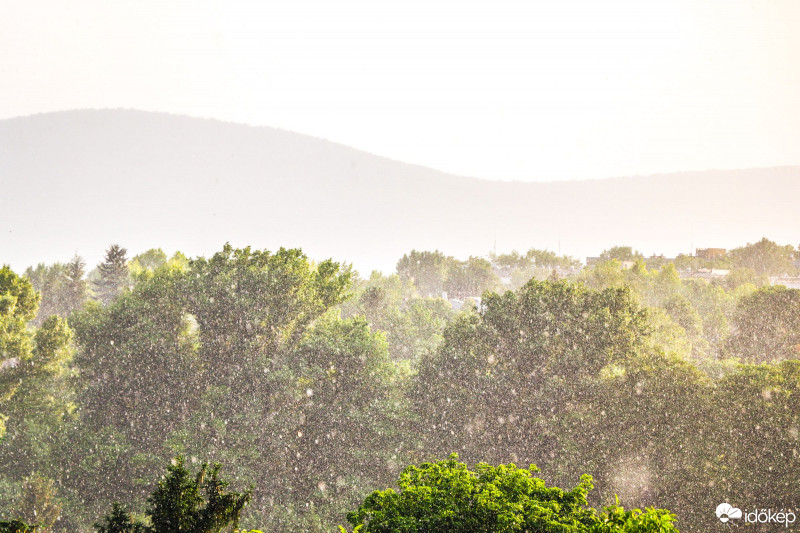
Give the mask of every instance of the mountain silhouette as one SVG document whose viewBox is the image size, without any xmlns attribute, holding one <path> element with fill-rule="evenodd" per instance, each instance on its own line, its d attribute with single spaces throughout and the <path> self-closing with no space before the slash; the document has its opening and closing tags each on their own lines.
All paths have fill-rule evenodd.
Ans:
<svg viewBox="0 0 800 533">
<path fill-rule="evenodd" d="M 695 247 L 735 247 L 767 237 L 780 243 L 797 245 L 800 222 L 800 167 L 708 171 L 593 180 L 549 182 L 505 182 L 462 177 L 373 155 L 339 144 L 286 131 L 159 113 L 128 110 L 79 110 L 0 120 L 0 261 L 19 269 L 34 263 L 69 259 L 77 251 L 93 264 L 110 243 L 119 243 L 134 253 L 153 247 L 195 255 L 209 255 L 226 243 L 260 248 L 301 247 L 313 258 L 348 261 L 365 274 L 374 267 L 391 272 L 398 258 L 411 249 L 439 249 L 455 256 L 484 255 L 495 246 L 501 251 L 548 248 L 578 256 L 595 255 L 612 245 L 630 245 L 646 253 L 688 253 Z"/>
</svg>

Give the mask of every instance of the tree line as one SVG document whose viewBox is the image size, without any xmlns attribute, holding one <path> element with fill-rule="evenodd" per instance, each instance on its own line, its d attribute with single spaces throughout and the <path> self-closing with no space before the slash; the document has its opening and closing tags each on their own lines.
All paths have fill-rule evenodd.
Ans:
<svg viewBox="0 0 800 533">
<path fill-rule="evenodd" d="M 573 486 L 588 472 L 597 490 L 584 497 L 598 509 L 613 503 L 616 494 L 626 506 L 667 508 L 676 514 L 678 527 L 692 532 L 713 527 L 715 506 L 725 500 L 781 509 L 800 494 L 797 478 L 800 371 L 800 291 L 745 283 L 734 287 L 681 278 L 672 264 L 650 270 L 643 262 L 625 270 L 615 258 L 562 279 L 531 279 L 517 289 L 484 291 L 479 305 L 456 312 L 430 288 L 469 271 L 469 260 L 451 269 L 443 253 L 410 253 L 399 262 L 397 275 L 361 277 L 334 261 L 311 262 L 300 250 L 263 251 L 228 247 L 209 258 L 186 259 L 153 251 L 84 279 L 82 299 L 55 298 L 57 284 L 39 284 L 48 276 L 19 276 L 6 267 L 0 270 L 0 408 L 4 424 L 0 452 L 0 519 L 38 522 L 41 531 L 87 531 L 119 501 L 131 509 L 144 509 L 164 464 L 180 455 L 190 464 L 221 462 L 239 487 L 253 487 L 241 517 L 241 526 L 269 531 L 331 531 L 372 492 L 393 485 L 408 464 L 436 465 L 455 451 L 467 464 L 537 464 L 550 484 Z M 46 297 L 59 310 L 44 318 Z M 427 279 L 427 256 L 438 269 Z M 75 294 L 76 285 L 64 284 L 63 294 Z"/>
</svg>

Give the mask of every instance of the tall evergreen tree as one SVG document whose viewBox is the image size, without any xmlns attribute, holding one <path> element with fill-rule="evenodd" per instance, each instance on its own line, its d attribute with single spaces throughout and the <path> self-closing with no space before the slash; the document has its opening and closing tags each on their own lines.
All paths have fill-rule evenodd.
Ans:
<svg viewBox="0 0 800 533">
<path fill-rule="evenodd" d="M 84 279 L 86 262 L 77 253 L 66 265 L 65 273 L 67 285 L 67 302 L 70 312 L 82 306 L 88 297 L 88 282 Z"/>
<path fill-rule="evenodd" d="M 103 262 L 98 265 L 99 276 L 99 280 L 94 282 L 94 288 L 97 299 L 105 306 L 109 303 L 127 286 L 129 275 L 127 263 L 127 250 L 114 243 L 107 251 Z"/>
<path fill-rule="evenodd" d="M 215 464 L 209 469 L 207 464 L 203 464 L 199 472 L 194 477 L 184 466 L 183 457 L 178 457 L 148 499 L 149 507 L 145 514 L 149 517 L 150 525 L 145 525 L 134 519 L 119 504 L 114 504 L 111 514 L 105 517 L 105 523 L 94 524 L 97 533 L 179 533 L 183 532 L 202 533 L 217 533 L 229 529 L 237 530 L 239 517 L 243 509 L 250 500 L 251 495 L 250 491 L 242 493 L 226 491 L 228 483 L 219 478 L 220 464 Z"/>
</svg>

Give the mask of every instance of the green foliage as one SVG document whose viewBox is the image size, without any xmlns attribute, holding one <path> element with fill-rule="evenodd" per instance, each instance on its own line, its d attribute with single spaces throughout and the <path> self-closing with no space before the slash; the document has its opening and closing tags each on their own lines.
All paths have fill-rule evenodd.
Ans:
<svg viewBox="0 0 800 533">
<path fill-rule="evenodd" d="M 99 278 L 94 281 L 94 291 L 97 298 L 103 305 L 107 305 L 129 285 L 129 271 L 127 263 L 127 250 L 114 243 L 106 252 L 103 262 L 97 266 Z"/>
<path fill-rule="evenodd" d="M 35 533 L 40 530 L 35 526 L 27 526 L 24 522 L 17 520 L 6 521 L 0 520 L 0 533 Z"/>
<path fill-rule="evenodd" d="M 154 276 L 155 272 L 161 269 L 172 270 L 185 270 L 189 264 L 189 260 L 182 252 L 176 252 L 172 257 L 168 258 L 166 254 L 161 248 L 156 249 L 151 249 L 139 254 L 129 261 L 128 266 L 131 278 L 135 280 L 146 280 Z"/>
<path fill-rule="evenodd" d="M 30 280 L 34 288 L 42 296 L 37 316 L 32 320 L 33 325 L 40 326 L 49 316 L 56 315 L 66 318 L 74 311 L 82 306 L 88 298 L 88 283 L 84 280 L 85 270 L 85 264 L 82 258 L 76 255 L 67 264 L 57 263 L 47 266 L 41 263 L 34 268 L 29 267 L 23 275 Z"/>
<path fill-rule="evenodd" d="M 681 294 L 675 294 L 664 301 L 663 307 L 673 320 L 679 325 L 690 335 L 700 335 L 702 328 L 702 319 L 688 298 Z"/>
<path fill-rule="evenodd" d="M 770 280 L 766 274 L 757 274 L 752 268 L 736 268 L 731 270 L 725 277 L 721 284 L 728 290 L 733 290 L 749 284 L 755 288 L 770 285 Z"/>
<path fill-rule="evenodd" d="M 66 298 L 68 311 L 63 316 L 67 316 L 73 311 L 81 307 L 88 298 L 89 294 L 88 284 L 85 280 L 85 268 L 86 264 L 82 258 L 76 254 L 67 264 L 65 273 L 67 289 L 67 293 Z"/>
<path fill-rule="evenodd" d="M 401 280 L 399 276 L 395 275 L 385 277 L 375 271 L 368 280 L 360 281 L 356 288 L 354 297 L 341 305 L 343 317 L 364 316 L 372 329 L 383 332 L 388 342 L 389 353 L 394 360 L 416 361 L 424 354 L 434 350 L 442 340 L 441 332 L 449 321 L 455 314 L 450 304 L 441 298 L 419 298 L 412 282 Z"/>
<path fill-rule="evenodd" d="M 734 332 L 728 342 L 728 348 L 732 354 L 748 362 L 758 362 L 800 358 L 800 294 L 800 290 L 786 288 L 782 286 L 773 286 L 760 289 L 748 296 L 742 298 L 737 305 L 733 322 Z"/>
<path fill-rule="evenodd" d="M 548 250 L 530 249 L 524 254 L 514 251 L 508 254 L 490 254 L 492 265 L 500 275 L 510 281 L 507 288 L 516 290 L 532 279 L 545 280 L 555 275 L 557 278 L 571 275 L 572 271 L 580 268 L 581 262 L 569 256 L 560 256 Z"/>
<path fill-rule="evenodd" d="M 461 299 L 471 296 L 480 296 L 484 291 L 496 288 L 499 280 L 493 272 L 491 262 L 478 257 L 471 257 L 465 261 L 460 261 L 437 250 L 433 252 L 412 250 L 409 254 L 404 255 L 397 263 L 397 273 L 402 280 L 409 280 L 415 284 L 421 295 L 428 297 L 436 297 L 441 296 L 443 292 L 448 292 L 448 297 Z"/>
<path fill-rule="evenodd" d="M 0 471 L 17 472 L 34 457 L 47 454 L 43 448 L 51 438 L 39 443 L 39 436 L 48 437 L 46 428 L 57 424 L 72 410 L 70 389 L 67 382 L 70 375 L 68 367 L 72 357 L 70 346 L 73 334 L 64 320 L 56 316 L 50 316 L 37 330 L 29 330 L 26 324 L 35 317 L 38 296 L 27 279 L 18 277 L 6 267 L 0 270 L 0 407 L 1 419 L 7 419 L 8 438 L 14 445 L 0 446 Z"/>
<path fill-rule="evenodd" d="M 507 254 L 491 255 L 492 264 L 502 268 L 508 268 L 522 270 L 528 269 L 534 267 L 545 269 L 564 268 L 576 268 L 580 266 L 580 262 L 569 256 L 559 256 L 550 250 L 546 250 L 531 248 L 524 254 L 514 251 Z"/>
<path fill-rule="evenodd" d="M 638 302 L 643 305 L 663 309 L 676 324 L 684 328 L 686 332 L 684 336 L 691 346 L 689 352 L 695 361 L 708 363 L 721 354 L 724 342 L 729 333 L 729 321 L 732 316 L 734 303 L 746 289 L 742 287 L 727 293 L 723 285 L 712 283 L 702 279 L 681 279 L 675 266 L 667 264 L 657 271 L 648 271 L 641 261 L 636 261 L 632 268 L 624 269 L 618 260 L 609 260 L 584 271 L 581 277 L 590 288 L 600 289 L 614 287 L 627 287 Z"/>
<path fill-rule="evenodd" d="M 419 260 L 402 275 L 374 276 L 354 284 L 349 270 L 329 261 L 313 264 L 299 250 L 257 251 L 227 247 L 213 257 L 191 261 L 152 250 L 130 262 L 133 285 L 104 306 L 92 301 L 70 316 L 69 326 L 59 315 L 45 318 L 47 294 L 66 294 L 71 279 L 84 282 L 79 257 L 71 278 L 68 265 L 30 269 L 30 281 L 0 268 L 0 409 L 8 429 L 0 444 L 0 506 L 3 518 L 19 518 L 56 532 L 83 532 L 117 500 L 141 510 L 164 461 L 179 453 L 196 461 L 224 461 L 237 483 L 254 485 L 253 501 L 242 514 L 242 525 L 273 531 L 329 531 L 373 489 L 390 485 L 403 465 L 457 450 L 471 462 L 540 464 L 560 487 L 588 472 L 598 488 L 585 496 L 597 510 L 618 494 L 628 506 L 669 508 L 679 516 L 682 529 L 704 532 L 720 524 L 709 510 L 721 501 L 752 501 L 778 509 L 797 495 L 799 400 L 797 290 L 758 286 L 765 276 L 741 266 L 723 281 L 684 278 L 671 263 L 650 271 L 640 259 L 626 269 L 614 258 L 581 273 L 582 283 L 532 281 L 515 292 L 486 295 L 481 306 L 456 314 L 442 298 L 422 298 L 415 284 L 419 278 L 455 295 L 479 290 L 478 285 L 454 289 L 492 271 L 546 277 L 547 254 L 515 254 L 461 262 L 437 252 L 411 252 Z M 595 513 L 597 531 L 671 531 L 673 517 L 611 506 Z M 478 489 L 494 523 L 515 524 L 515 500 L 483 484 Z M 116 506 L 102 526 L 107 531 L 143 532 L 154 523 Z M 424 487 L 410 486 L 439 518 L 460 501 Z M 195 475 L 186 475 L 182 487 L 206 501 L 205 489 L 192 491 Z M 406 489 L 385 500 L 399 507 Z M 41 313 L 36 315 L 39 281 L 43 290 Z"/>
<path fill-rule="evenodd" d="M 396 383 L 400 375 L 388 356 L 384 335 L 371 332 L 363 318 L 340 319 L 331 309 L 346 300 L 351 273 L 330 260 L 313 265 L 299 250 L 257 251 L 227 247 L 211 258 L 193 260 L 185 267 L 167 264 L 145 277 L 107 306 L 91 305 L 71 318 L 81 348 L 75 360 L 81 368 L 79 393 L 84 434 L 108 434 L 116 445 L 110 448 L 90 438 L 89 444 L 105 451 L 82 459 L 88 465 L 66 483 L 105 501 L 126 490 L 134 500 L 143 498 L 142 478 L 153 474 L 152 461 L 174 453 L 226 461 L 238 481 L 255 484 L 266 477 L 274 482 L 257 488 L 253 512 L 270 513 L 271 525 L 278 530 L 311 529 L 300 522 L 317 513 L 322 525 L 369 486 L 397 472 L 390 442 L 398 433 L 398 414 L 403 404 Z M 92 459 L 104 476 L 90 477 Z M 307 513 L 288 512 L 299 502 Z M 366 444 L 353 448 L 352 437 Z M 117 476 L 117 468 L 130 474 Z"/>
<path fill-rule="evenodd" d="M 137 270 L 149 270 L 154 271 L 163 266 L 167 263 L 167 254 L 160 248 L 154 248 L 146 251 L 135 256 L 131 259 L 129 267 L 132 271 Z"/>
<path fill-rule="evenodd" d="M 465 262 L 453 262 L 448 266 L 446 279 L 444 285 L 448 297 L 462 299 L 471 296 L 478 296 L 489 290 L 496 288 L 499 282 L 497 276 L 493 273 L 491 263 L 487 260 L 477 257 L 471 257 Z"/>
<path fill-rule="evenodd" d="M 643 259 L 642 254 L 628 246 L 615 246 L 602 252 L 599 258 L 603 261 L 615 260 L 620 261 L 634 261 L 638 259 Z"/>
<path fill-rule="evenodd" d="M 396 532 L 401 533 L 422 533 L 446 531 L 454 533 L 506 533 L 530 531 L 553 532 L 673 532 L 675 516 L 666 511 L 650 509 L 644 512 L 637 510 L 625 512 L 620 506 L 614 506 L 599 514 L 587 506 L 586 496 L 592 488 L 591 476 L 584 476 L 576 487 L 568 491 L 546 486 L 542 479 L 533 477 L 538 468 L 520 469 L 513 464 L 494 466 L 479 462 L 474 473 L 453 454 L 449 460 L 406 467 L 398 480 L 399 493 L 391 489 L 373 492 L 356 511 L 348 514 L 348 521 L 362 533 Z"/>
<path fill-rule="evenodd" d="M 712 407 L 715 418 L 713 433 L 708 440 L 717 444 L 719 466 L 708 476 L 717 484 L 716 492 L 727 495 L 732 501 L 758 501 L 760 506 L 780 508 L 787 501 L 792 501 L 800 492 L 800 480 L 797 475 L 800 462 L 800 360 L 791 360 L 775 364 L 743 365 L 718 381 L 712 400 Z"/>
<path fill-rule="evenodd" d="M 218 533 L 226 529 L 237 529 L 240 513 L 251 498 L 250 492 L 240 493 L 224 491 L 229 484 L 219 479 L 220 464 L 215 464 L 210 470 L 207 464 L 202 465 L 199 472 L 193 476 L 184 466 L 183 457 L 178 457 L 148 499 L 148 508 L 146 512 L 149 525 L 133 519 L 119 504 L 114 504 L 111 513 L 105 517 L 104 522 L 94 525 L 98 533 L 178 533 L 182 532 L 203 533 Z"/>
<path fill-rule="evenodd" d="M 763 237 L 761 241 L 731 250 L 728 254 L 728 259 L 734 267 L 751 269 L 757 274 L 764 274 L 770 276 L 777 276 L 787 274 L 792 274 L 796 271 L 791 262 L 794 251 L 794 247 L 790 245 L 781 246 Z"/>
<path fill-rule="evenodd" d="M 35 317 L 38 298 L 29 280 L 17 276 L 7 267 L 0 270 L 0 363 L 0 421 L 5 421 L 5 436 L 0 441 L 0 499 L 4 500 L 15 518 L 38 523 L 38 531 L 49 532 L 60 513 L 62 501 L 58 494 L 54 479 L 57 461 L 55 452 L 63 445 L 58 439 L 59 432 L 65 421 L 71 419 L 74 409 L 70 380 L 72 374 L 69 367 L 72 357 L 71 341 L 72 333 L 65 320 L 57 316 L 50 316 L 36 329 L 26 327 Z"/>
<path fill-rule="evenodd" d="M 12 514 L 27 522 L 37 524 L 37 531 L 41 533 L 49 533 L 52 529 L 53 525 L 59 517 L 62 508 L 54 486 L 54 481 L 37 474 L 26 477 L 22 484 L 22 494 Z"/>
<path fill-rule="evenodd" d="M 30 280 L 34 288 L 41 296 L 37 316 L 33 321 L 38 326 L 45 318 L 55 314 L 66 316 L 66 303 L 67 289 L 66 266 L 60 263 L 56 263 L 49 266 L 41 263 L 34 268 L 28 267 L 24 273 L 24 277 Z"/>
<path fill-rule="evenodd" d="M 414 283 L 421 294 L 425 296 L 440 296 L 444 287 L 444 282 L 449 264 L 453 262 L 453 258 L 445 256 L 442 252 L 437 250 L 433 252 L 412 250 L 409 254 L 404 255 L 398 262 L 396 270 L 401 279 L 410 280 Z"/>
<path fill-rule="evenodd" d="M 28 280 L 17 276 L 7 265 L 0 269 L 0 439 L 5 433 L 5 423 L 10 402 L 22 382 L 24 365 L 32 357 L 33 339 L 25 324 L 35 317 L 39 302 L 39 297 Z"/>
<path fill-rule="evenodd" d="M 104 518 L 104 522 L 95 524 L 96 533 L 144 533 L 145 527 L 142 523 L 133 519 L 130 514 L 119 503 L 115 502 L 112 507 L 111 513 Z"/>
<path fill-rule="evenodd" d="M 484 309 L 478 314 L 464 315 L 450 324 L 444 333 L 445 340 L 436 353 L 422 359 L 412 395 L 419 422 L 419 433 L 426 435 L 425 448 L 434 453 L 444 453 L 447 448 L 461 450 L 469 459 L 501 462 L 507 458 L 531 462 L 556 453 L 554 436 L 559 430 L 549 422 L 570 402 L 574 386 L 594 378 L 609 364 L 623 362 L 643 343 L 649 332 L 645 313 L 635 303 L 626 289 L 589 290 L 581 284 L 532 280 L 516 293 L 490 294 L 483 299 Z"/>
</svg>

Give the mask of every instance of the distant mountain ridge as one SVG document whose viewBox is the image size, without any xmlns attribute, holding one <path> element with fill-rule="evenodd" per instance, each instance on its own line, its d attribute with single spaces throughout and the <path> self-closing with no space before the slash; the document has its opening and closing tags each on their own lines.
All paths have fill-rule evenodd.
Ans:
<svg viewBox="0 0 800 533">
<path fill-rule="evenodd" d="M 458 176 L 369 154 L 349 147 L 286 131 L 167 114 L 125 110 L 85 110 L 43 114 L 0 121 L 0 261 L 19 269 L 39 261 L 67 260 L 76 251 L 94 263 L 110 243 L 120 243 L 134 253 L 152 247 L 183 251 L 190 255 L 211 254 L 229 240 L 233 245 L 275 249 L 280 246 L 301 247 L 312 257 L 352 262 L 364 273 L 375 267 L 390 272 L 399 257 L 411 249 L 440 249 L 455 256 L 483 255 L 496 245 L 499 251 L 540 247 L 580 256 L 594 255 L 615 244 L 631 245 L 647 254 L 689 252 L 692 246 L 734 247 L 766 237 L 796 246 L 800 240 L 800 167 L 696 172 L 598 180 L 534 183 L 492 181 Z"/>
</svg>

